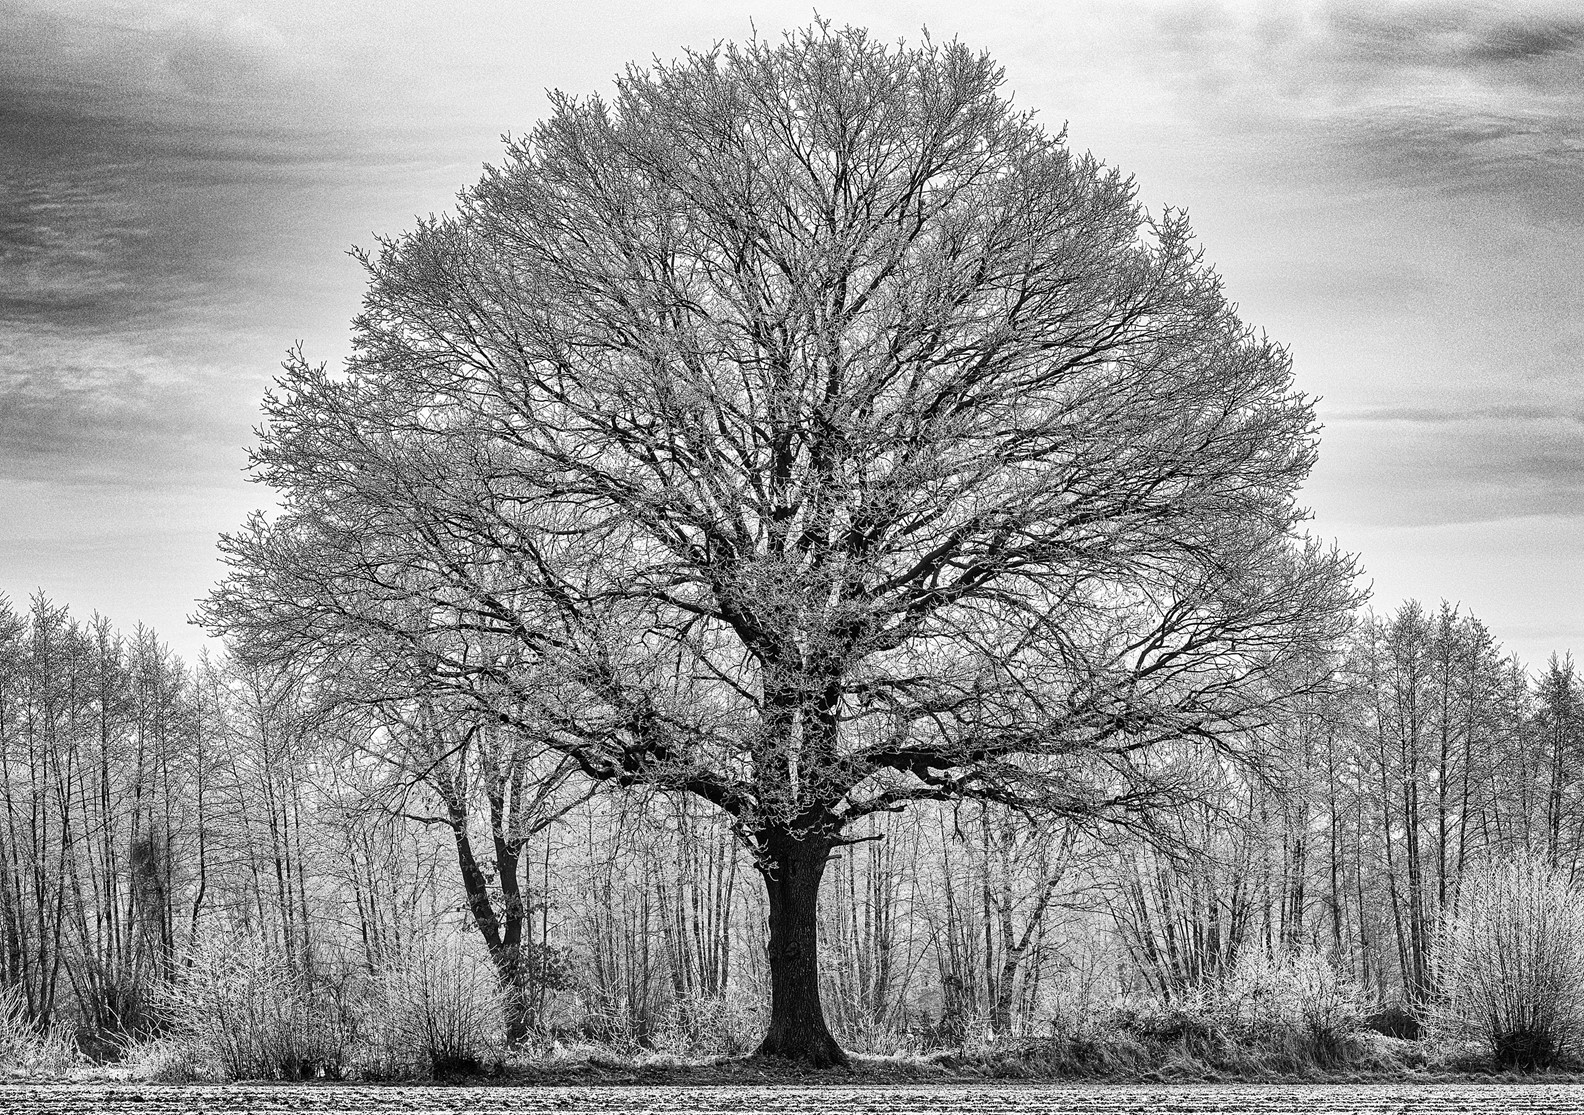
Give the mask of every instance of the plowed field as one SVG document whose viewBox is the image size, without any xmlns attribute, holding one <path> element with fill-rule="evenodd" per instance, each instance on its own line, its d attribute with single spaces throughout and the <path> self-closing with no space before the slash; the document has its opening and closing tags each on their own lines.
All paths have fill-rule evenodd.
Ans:
<svg viewBox="0 0 1584 1115">
<path fill-rule="evenodd" d="M 0 1112 L 85 1115 L 96 1112 L 171 1115 L 191 1113 L 331 1113 L 394 1112 L 432 1115 L 515 1115 L 522 1113 L 646 1112 L 669 1115 L 766 1112 L 788 1115 L 900 1115 L 906 1113 L 1025 1115 L 1066 1112 L 1088 1115 L 1196 1115 L 1200 1113 L 1247 1113 L 1251 1115 L 1335 1115 L 1346 1113 L 1584 1112 L 1584 1085 L 1338 1085 L 1026 1086 L 1008 1085 L 757 1087 L 389 1087 L 334 1085 L 169 1086 L 124 1084 L 116 1085 L 0 1085 Z"/>
</svg>

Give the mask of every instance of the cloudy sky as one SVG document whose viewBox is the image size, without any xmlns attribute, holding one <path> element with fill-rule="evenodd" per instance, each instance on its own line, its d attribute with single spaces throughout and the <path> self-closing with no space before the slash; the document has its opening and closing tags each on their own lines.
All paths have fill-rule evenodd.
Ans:
<svg viewBox="0 0 1584 1115">
<path fill-rule="evenodd" d="M 270 497 L 242 474 L 259 398 L 291 343 L 333 363 L 345 355 L 362 276 L 345 251 L 444 207 L 499 151 L 501 133 L 525 131 L 546 112 L 546 89 L 607 93 L 626 62 L 808 23 L 814 9 L 801 3 L 670 0 L 666 3 L 361 0 L 0 0 L 0 590 L 19 602 L 39 588 L 84 617 L 97 608 L 125 629 L 144 621 L 187 657 L 204 641 L 184 619 L 220 572 L 213 541 Z M 1584 644 L 1584 18 L 1577 3 L 1228 2 L 888 3 L 821 2 L 820 14 L 892 38 L 959 37 L 998 59 L 1018 102 L 1108 162 L 1135 174 L 1146 204 L 1183 206 L 1246 318 L 1292 348 L 1302 389 L 1322 397 L 1323 456 L 1306 492 L 1318 532 L 1361 554 L 1382 611 L 1408 597 L 1461 602 L 1529 663 Z"/>
</svg>

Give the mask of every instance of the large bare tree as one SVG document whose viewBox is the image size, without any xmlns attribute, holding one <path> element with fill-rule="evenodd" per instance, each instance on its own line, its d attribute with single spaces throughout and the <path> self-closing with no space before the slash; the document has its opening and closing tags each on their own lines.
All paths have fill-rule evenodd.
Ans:
<svg viewBox="0 0 1584 1115">
<path fill-rule="evenodd" d="M 405 699 L 437 692 L 566 756 L 592 779 L 696 794 L 730 814 L 768 887 L 772 1018 L 761 1052 L 841 1062 L 819 1005 L 815 911 L 821 872 L 854 819 L 922 800 L 982 799 L 1077 820 L 1138 819 L 1189 791 L 1196 755 L 1243 752 L 1265 709 L 1291 687 L 1288 659 L 1336 637 L 1354 597 L 1352 560 L 1303 536 L 1296 492 L 1316 457 L 1316 424 L 1284 350 L 1238 320 L 1179 212 L 1147 216 L 1131 182 L 1013 108 L 993 61 L 957 43 L 891 46 L 821 23 L 775 42 L 755 41 L 626 72 L 613 102 L 567 97 L 444 215 L 365 256 L 369 282 L 352 361 L 332 373 L 293 354 L 268 409 L 254 471 L 281 494 L 282 510 L 223 540 L 232 571 L 203 614 L 253 653 L 312 655 Z"/>
</svg>

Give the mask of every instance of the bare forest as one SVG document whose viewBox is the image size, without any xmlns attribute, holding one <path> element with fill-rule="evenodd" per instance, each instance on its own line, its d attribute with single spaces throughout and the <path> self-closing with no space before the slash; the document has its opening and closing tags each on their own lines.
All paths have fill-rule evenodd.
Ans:
<svg viewBox="0 0 1584 1115">
<path fill-rule="evenodd" d="M 161 1028 L 171 987 L 205 950 L 262 953 L 326 996 L 426 951 L 493 961 L 512 983 L 513 1026 L 533 1041 L 698 1053 L 748 1053 L 767 1010 L 766 900 L 749 855 L 720 814 L 684 797 L 577 789 L 510 734 L 486 729 L 422 746 L 401 746 L 369 713 L 316 710 L 313 679 L 230 661 L 176 662 L 148 630 L 123 635 L 103 620 L 76 621 L 41 597 L 0 614 L 0 733 L 5 825 L 0 874 L 0 946 L 5 980 L 38 1026 L 66 1027 L 102 1055 Z M 1232 973 L 1243 956 L 1324 955 L 1380 1009 L 1410 1007 L 1435 993 L 1437 930 L 1476 863 L 1537 847 L 1573 873 L 1584 850 L 1577 757 L 1584 735 L 1580 680 L 1566 661 L 1529 673 L 1471 617 L 1409 603 L 1388 616 L 1361 615 L 1328 681 L 1257 732 L 1269 769 L 1254 779 L 1228 766 L 1199 799 L 1159 821 L 1172 835 L 1035 822 L 997 803 L 941 804 L 865 819 L 823 880 L 818 926 L 823 1003 L 844 1047 L 880 1054 L 1079 1028 L 1122 996 L 1169 1001 Z"/>
<path fill-rule="evenodd" d="M 1567 655 L 1521 663 L 1457 603 L 1367 601 L 1362 562 L 1309 534 L 1300 489 L 1320 450 L 1319 427 L 1286 349 L 1240 319 L 1180 213 L 1147 214 L 1130 180 L 1011 105 L 994 62 L 956 43 L 897 48 L 821 23 L 787 36 L 630 69 L 612 101 L 566 97 L 443 215 L 362 254 L 368 285 L 351 362 L 331 370 L 293 350 L 266 403 L 252 469 L 279 503 L 220 540 L 229 572 L 196 614 L 225 651 L 183 663 L 149 630 L 69 614 L 43 594 L 0 604 L 0 963 L 9 1043 L 35 1058 L 130 1059 L 169 1079 L 434 1074 L 561 1057 L 775 1057 L 819 1068 L 865 1057 L 1024 1057 L 1054 1073 L 1145 1072 L 1170 1059 L 1217 1071 L 1474 1063 L 1543 1068 L 1584 1052 L 1584 911 L 1570 887 L 1584 857 L 1584 685 Z"/>
</svg>

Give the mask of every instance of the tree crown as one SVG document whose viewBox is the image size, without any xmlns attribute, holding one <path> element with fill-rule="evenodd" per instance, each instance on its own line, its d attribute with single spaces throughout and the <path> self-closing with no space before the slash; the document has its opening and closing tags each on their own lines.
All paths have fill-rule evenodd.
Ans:
<svg viewBox="0 0 1584 1115">
<path fill-rule="evenodd" d="M 388 699 L 436 694 L 534 735 L 597 778 L 696 791 L 755 829 L 773 823 L 815 830 L 917 799 L 977 796 L 1082 815 L 1138 807 L 1179 790 L 1192 746 L 1228 746 L 1291 681 L 1288 663 L 1338 635 L 1353 598 L 1351 560 L 1302 536 L 1296 492 L 1316 457 L 1316 424 L 1284 350 L 1238 320 L 1179 212 L 1146 215 L 1128 178 L 1069 147 L 1002 96 L 1002 70 L 957 42 L 892 47 L 822 22 L 775 43 L 754 40 L 625 73 L 613 102 L 556 95 L 553 112 L 441 216 L 363 256 L 370 280 L 345 376 L 290 359 L 254 457 L 256 474 L 285 494 L 284 512 L 223 541 L 234 572 L 204 612 L 209 623 L 277 653 L 309 647 Z"/>
</svg>

